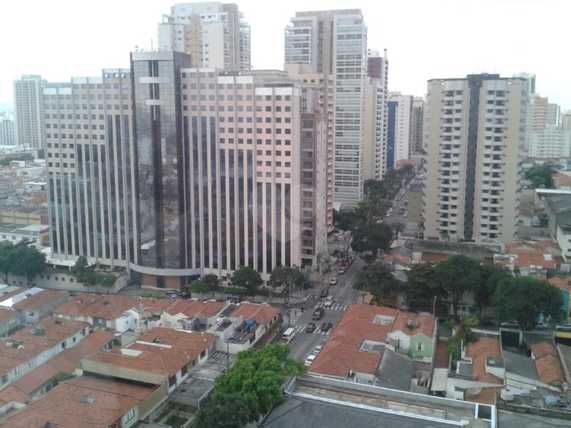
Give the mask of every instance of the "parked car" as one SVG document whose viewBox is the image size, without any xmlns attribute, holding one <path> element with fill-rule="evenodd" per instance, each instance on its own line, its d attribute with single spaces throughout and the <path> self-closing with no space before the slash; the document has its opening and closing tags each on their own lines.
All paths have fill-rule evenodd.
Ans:
<svg viewBox="0 0 571 428">
<path fill-rule="evenodd" d="M 314 355 L 318 355 L 321 351 L 323 347 L 323 345 L 319 344 L 321 345 L 318 345 L 314 348 L 313 353 Z"/>
<path fill-rule="evenodd" d="M 331 278 L 329 282 L 329 284 L 333 286 L 337 285 L 337 278 Z"/>
<path fill-rule="evenodd" d="M 310 366 L 315 359 L 316 359 L 316 355 L 310 354 L 306 359 L 304 363 L 305 366 Z"/>
<path fill-rule="evenodd" d="M 305 331 L 307 333 L 313 333 L 316 329 L 317 327 L 315 323 L 311 322 L 306 326 Z"/>
<path fill-rule="evenodd" d="M 338 275 L 343 275 L 345 273 L 345 269 L 344 268 L 340 268 L 339 270 L 338 268 L 338 272 L 337 270 Z"/>
<path fill-rule="evenodd" d="M 312 315 L 312 319 L 316 321 L 321 319 L 323 317 L 324 313 L 324 309 L 320 307 L 320 308 L 315 309 Z"/>
<path fill-rule="evenodd" d="M 332 296 L 328 296 L 328 297 L 325 301 L 323 305 L 326 308 L 330 308 L 333 304 L 333 300 Z"/>
</svg>

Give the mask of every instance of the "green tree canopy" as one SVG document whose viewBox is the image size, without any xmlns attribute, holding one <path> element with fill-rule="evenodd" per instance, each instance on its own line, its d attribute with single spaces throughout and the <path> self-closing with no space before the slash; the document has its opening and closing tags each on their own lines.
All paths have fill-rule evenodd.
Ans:
<svg viewBox="0 0 571 428">
<path fill-rule="evenodd" d="M 32 243 L 26 240 L 23 240 L 15 245 L 4 243 L 0 247 L 0 267 L 5 274 L 11 274 L 19 276 L 24 276 L 29 281 L 46 270 L 46 256 L 30 244 Z"/>
<path fill-rule="evenodd" d="M 536 165 L 529 169 L 525 173 L 525 178 L 531 181 L 534 188 L 554 188 L 553 178 L 552 177 L 554 172 L 556 172 L 556 167 L 553 165 L 548 163 L 541 165 Z"/>
<path fill-rule="evenodd" d="M 420 311 L 428 311 L 432 312 L 434 300 L 435 296 L 438 302 L 443 302 L 447 297 L 447 291 L 441 285 L 437 279 L 436 274 L 436 265 L 428 263 L 414 265 L 408 273 L 407 277 L 406 298 L 408 306 L 412 309 Z"/>
<path fill-rule="evenodd" d="M 352 249 L 358 253 L 371 252 L 374 258 L 379 250 L 388 251 L 392 242 L 393 236 L 392 229 L 387 224 L 381 223 L 375 223 L 370 225 L 364 225 L 356 229 L 353 234 L 353 239 L 351 245 Z"/>
<path fill-rule="evenodd" d="M 304 283 L 304 276 L 302 272 L 297 267 L 277 266 L 272 270 L 269 283 L 271 287 L 277 288 L 284 287 L 285 291 L 293 290 L 302 288 Z"/>
<path fill-rule="evenodd" d="M 561 320 L 563 299 L 561 291 L 545 281 L 531 277 L 518 277 L 508 281 L 501 282 L 495 292 L 493 299 L 498 311 L 498 316 L 500 321 L 509 321 L 513 320 L 517 321 L 523 330 L 530 330 L 535 327 L 541 314 L 552 321 L 556 321 Z"/>
<path fill-rule="evenodd" d="M 229 371 L 217 379 L 215 387 L 206 407 L 198 414 L 196 428 L 240 428 L 251 422 L 257 422 L 260 417 L 268 413 L 272 408 L 283 400 L 283 384 L 288 377 L 302 373 L 304 369 L 300 363 L 288 358 L 288 347 L 280 344 L 272 344 L 257 352 L 250 350 L 239 353 L 236 363 Z"/>
<path fill-rule="evenodd" d="M 232 278 L 232 283 L 234 286 L 244 288 L 248 294 L 254 294 L 263 282 L 258 272 L 250 267 L 242 267 L 233 273 Z"/>
<path fill-rule="evenodd" d="M 396 279 L 390 270 L 386 268 L 382 262 L 375 262 L 358 273 L 354 286 L 357 289 L 369 292 L 374 296 L 376 302 L 381 303 L 388 297 L 401 290 L 404 286 L 402 282 Z"/>
</svg>

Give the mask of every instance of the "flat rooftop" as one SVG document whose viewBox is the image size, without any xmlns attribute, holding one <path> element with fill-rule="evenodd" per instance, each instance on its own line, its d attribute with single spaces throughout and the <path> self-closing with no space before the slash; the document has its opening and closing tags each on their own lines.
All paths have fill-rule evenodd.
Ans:
<svg viewBox="0 0 571 428">
<path fill-rule="evenodd" d="M 350 426 L 354 428 L 378 426 L 381 417 L 384 425 L 393 428 L 434 428 L 456 426 L 463 426 L 477 419 L 482 427 L 496 428 L 496 411 L 494 406 L 441 398 L 356 383 L 313 376 L 306 376 L 293 379 L 286 389 L 287 400 L 270 414 L 263 427 L 303 427 L 312 426 L 343 427 Z"/>
</svg>

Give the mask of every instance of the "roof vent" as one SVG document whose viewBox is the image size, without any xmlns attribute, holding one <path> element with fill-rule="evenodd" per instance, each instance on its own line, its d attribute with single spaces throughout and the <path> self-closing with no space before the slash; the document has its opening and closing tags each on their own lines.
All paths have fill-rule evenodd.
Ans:
<svg viewBox="0 0 571 428">
<path fill-rule="evenodd" d="M 412 330 L 417 328 L 417 321 L 413 319 L 407 321 L 407 327 Z"/>
<path fill-rule="evenodd" d="M 61 320 L 58 318 L 57 317 L 54 321 L 54 324 L 59 325 L 63 324 L 62 323 L 62 320 Z"/>
<path fill-rule="evenodd" d="M 155 337 L 152 342 L 155 343 L 159 344 L 163 342 L 162 341 L 160 337 Z"/>
</svg>

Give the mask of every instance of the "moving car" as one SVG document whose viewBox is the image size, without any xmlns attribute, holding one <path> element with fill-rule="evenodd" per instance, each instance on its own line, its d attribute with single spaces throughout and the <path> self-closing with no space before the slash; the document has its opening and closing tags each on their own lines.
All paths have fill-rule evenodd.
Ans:
<svg viewBox="0 0 571 428">
<path fill-rule="evenodd" d="M 333 286 L 337 285 L 337 278 L 331 278 L 329 282 L 329 284 Z"/>
<path fill-rule="evenodd" d="M 287 342 L 285 343 L 290 343 L 293 339 L 295 335 L 295 331 L 293 327 L 289 327 L 291 328 L 287 328 L 282 335 L 282 341 Z"/>
<path fill-rule="evenodd" d="M 315 323 L 311 322 L 306 326 L 305 331 L 307 333 L 313 333 L 316 329 L 317 327 Z"/>
<path fill-rule="evenodd" d="M 320 297 L 323 298 L 324 298 L 328 296 L 329 292 L 328 288 L 324 288 L 320 293 Z"/>
<path fill-rule="evenodd" d="M 333 298 L 332 296 L 328 296 L 325 301 L 324 303 L 324 307 L 326 308 L 330 308 L 333 304 Z"/>
<path fill-rule="evenodd" d="M 322 322 L 320 329 L 322 332 L 326 332 L 330 330 L 333 326 L 334 325 L 330 322 L 324 322 L 323 324 Z"/>
<path fill-rule="evenodd" d="M 344 268 L 340 268 L 339 270 L 338 268 L 338 272 L 337 270 L 338 275 L 343 275 L 345 273 L 345 269 Z"/>
</svg>

